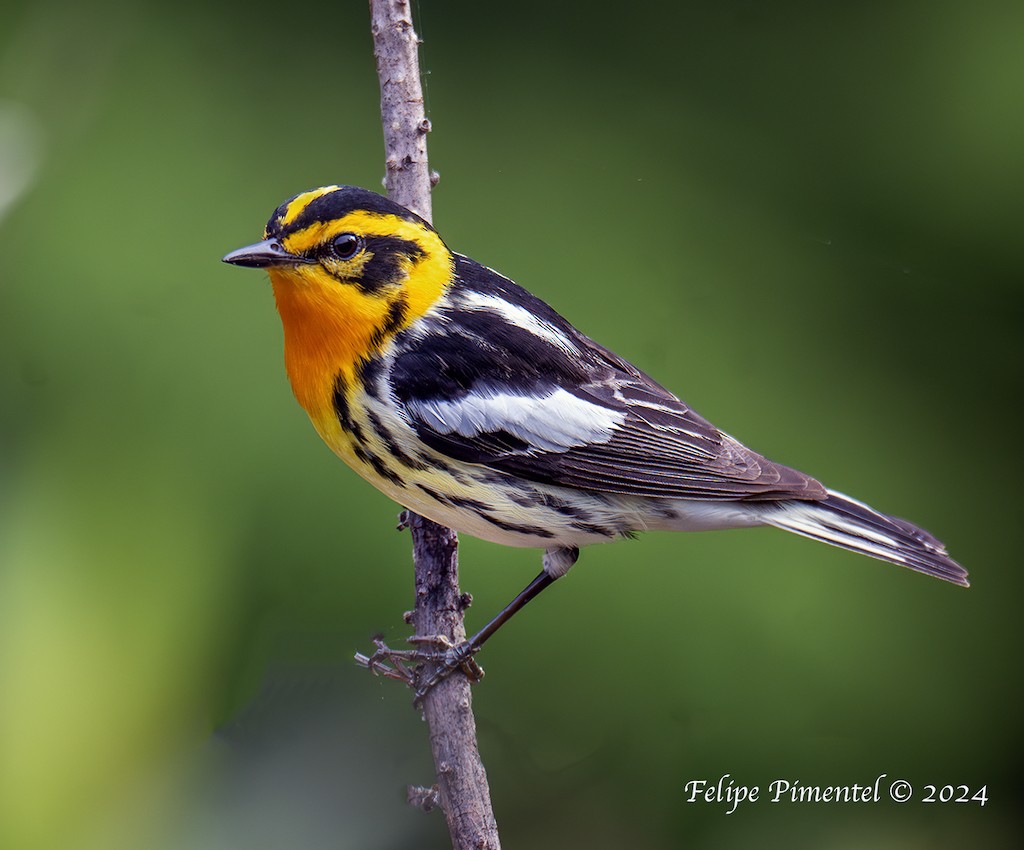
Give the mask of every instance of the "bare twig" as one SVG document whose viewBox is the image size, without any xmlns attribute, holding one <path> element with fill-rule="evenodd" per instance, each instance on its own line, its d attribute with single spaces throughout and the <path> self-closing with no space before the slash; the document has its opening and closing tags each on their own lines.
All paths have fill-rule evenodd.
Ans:
<svg viewBox="0 0 1024 850">
<path fill-rule="evenodd" d="M 418 58 L 418 38 L 413 28 L 408 0 L 370 0 L 371 24 L 377 68 L 381 89 L 381 109 L 386 158 L 385 186 L 389 197 L 430 221 L 431 217 L 431 185 L 426 146 L 426 136 L 431 127 L 425 116 Z"/>
<path fill-rule="evenodd" d="M 428 166 L 425 137 L 431 128 L 424 111 L 418 59 L 418 40 L 413 27 L 408 0 L 370 0 L 371 22 L 381 93 L 381 109 L 386 151 L 386 188 L 390 198 L 431 220 L 430 189 L 433 181 Z M 457 671 L 431 689 L 423 699 L 423 712 L 428 725 L 437 778 L 437 800 L 444 810 L 454 850 L 499 850 L 500 844 L 485 771 L 479 754 L 469 680 Z M 407 519 L 413 535 L 416 602 L 412 618 L 417 636 L 442 635 L 455 645 L 466 638 L 462 617 L 467 603 L 458 586 L 457 536 L 450 530 L 408 511 Z"/>
</svg>

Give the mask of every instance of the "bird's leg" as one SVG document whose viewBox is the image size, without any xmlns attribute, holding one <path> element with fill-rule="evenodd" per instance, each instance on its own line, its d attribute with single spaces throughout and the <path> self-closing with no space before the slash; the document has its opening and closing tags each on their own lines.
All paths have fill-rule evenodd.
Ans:
<svg viewBox="0 0 1024 850">
<path fill-rule="evenodd" d="M 471 638 L 454 646 L 449 646 L 441 656 L 433 659 L 438 665 L 417 687 L 415 703 L 419 704 L 430 689 L 460 667 L 472 681 L 479 681 L 484 672 L 472 658 L 484 643 L 521 609 L 558 578 L 565 574 L 578 558 L 579 550 L 575 548 L 548 549 L 544 557 L 544 570 L 534 579 L 496 616 Z M 414 640 L 442 644 L 451 643 L 446 640 L 418 638 Z"/>
<path fill-rule="evenodd" d="M 355 661 L 376 674 L 395 679 L 415 688 L 416 694 L 414 704 L 419 705 L 430 690 L 457 669 L 461 669 L 472 682 L 480 681 L 485 672 L 472 658 L 490 637 L 528 603 L 558 578 L 565 574 L 578 558 L 579 552 L 577 548 L 558 548 L 547 550 L 544 556 L 544 570 L 497 615 L 470 639 L 454 644 L 444 635 L 409 637 L 408 642 L 418 646 L 414 650 L 394 650 L 387 646 L 380 635 L 374 638 L 375 651 L 370 657 L 357 652 Z M 411 670 L 406 664 L 432 662 L 437 666 L 424 678 L 418 681 L 418 671 Z M 422 648 L 433 645 L 433 650 Z"/>
<path fill-rule="evenodd" d="M 444 652 L 436 655 L 428 659 L 436 662 L 436 667 L 417 685 L 415 702 L 419 704 L 428 692 L 438 683 L 457 669 L 463 669 L 470 681 L 478 681 L 483 675 L 483 669 L 473 660 L 473 656 L 493 634 L 517 612 L 555 580 L 547 571 L 543 571 L 494 618 L 471 638 L 453 646 L 448 641 L 434 637 L 426 638 L 420 637 L 412 639 L 418 642 L 448 645 Z"/>
</svg>

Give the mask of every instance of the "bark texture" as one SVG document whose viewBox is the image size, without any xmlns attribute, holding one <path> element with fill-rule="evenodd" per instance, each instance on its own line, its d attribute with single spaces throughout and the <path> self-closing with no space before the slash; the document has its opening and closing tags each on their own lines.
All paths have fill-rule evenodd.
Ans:
<svg viewBox="0 0 1024 850">
<path fill-rule="evenodd" d="M 405 0 L 370 0 L 371 24 L 377 69 L 381 90 L 381 110 L 386 160 L 385 186 L 389 197 L 431 221 L 431 180 L 428 164 L 426 138 L 431 126 L 425 115 L 418 57 L 419 40 L 414 30 L 409 3 Z"/>
<path fill-rule="evenodd" d="M 425 117 L 418 58 L 418 40 L 413 25 L 408 0 L 370 0 L 372 34 L 381 92 L 381 109 L 386 155 L 386 187 L 389 197 L 431 221 L 431 174 L 428 167 L 426 137 L 431 125 Z M 499 850 L 500 844 L 484 767 L 479 754 L 469 680 L 458 671 L 436 685 L 423 699 L 423 712 L 427 722 L 437 778 L 437 799 L 444 810 L 454 850 Z M 417 636 L 442 635 L 454 644 L 466 639 L 463 617 L 468 598 L 459 591 L 457 539 L 455 532 L 409 512 L 409 524 L 412 535 L 416 595 L 413 622 Z"/>
</svg>

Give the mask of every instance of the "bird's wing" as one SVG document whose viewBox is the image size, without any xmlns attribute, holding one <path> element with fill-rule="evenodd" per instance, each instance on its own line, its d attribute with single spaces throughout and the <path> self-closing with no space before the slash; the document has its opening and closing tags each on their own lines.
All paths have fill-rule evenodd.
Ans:
<svg viewBox="0 0 1024 850">
<path fill-rule="evenodd" d="M 391 371 L 392 392 L 421 439 L 435 450 L 460 461 L 478 464 L 538 482 L 595 491 L 655 497 L 715 500 L 760 499 L 823 499 L 827 492 L 817 481 L 799 472 L 771 462 L 724 434 L 635 367 L 581 334 L 547 305 L 498 274 L 459 257 L 459 280 L 442 307 L 399 340 Z"/>
</svg>

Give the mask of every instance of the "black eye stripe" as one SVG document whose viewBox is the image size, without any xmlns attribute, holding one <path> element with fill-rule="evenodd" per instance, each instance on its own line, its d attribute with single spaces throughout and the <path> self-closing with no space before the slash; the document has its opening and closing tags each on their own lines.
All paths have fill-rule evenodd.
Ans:
<svg viewBox="0 0 1024 850">
<path fill-rule="evenodd" d="M 394 236 L 374 234 L 359 234 L 346 231 L 314 248 L 310 255 L 321 260 L 324 269 L 341 283 L 354 285 L 366 293 L 378 292 L 383 288 L 400 285 L 408 272 L 407 263 L 419 261 L 425 254 L 425 249 L 413 241 Z M 341 265 L 331 260 L 346 263 L 359 256 L 357 267 Z"/>
<path fill-rule="evenodd" d="M 366 248 L 376 255 L 404 256 L 413 260 L 417 260 L 424 256 L 424 250 L 415 242 L 397 237 L 380 235 L 368 235 L 365 241 Z"/>
</svg>

